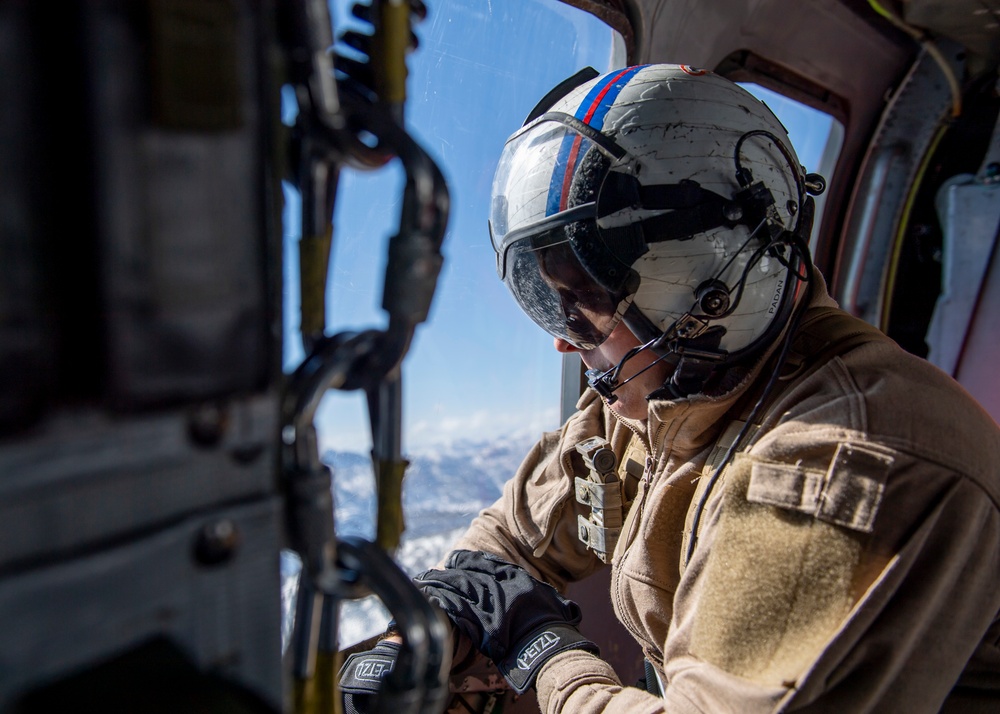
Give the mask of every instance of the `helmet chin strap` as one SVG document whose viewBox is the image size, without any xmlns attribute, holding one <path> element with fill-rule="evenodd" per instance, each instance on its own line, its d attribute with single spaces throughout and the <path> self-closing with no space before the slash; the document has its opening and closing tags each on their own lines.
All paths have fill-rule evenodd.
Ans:
<svg viewBox="0 0 1000 714">
<path fill-rule="evenodd" d="M 701 391 L 708 380 L 725 361 L 727 355 L 719 350 L 721 339 L 725 332 L 725 328 L 718 326 L 707 327 L 694 338 L 682 338 L 678 336 L 686 325 L 685 316 L 679 319 L 667 330 L 662 332 L 626 353 L 615 367 L 605 371 L 595 369 L 585 372 L 590 387 L 596 391 L 610 404 L 617 401 L 616 391 L 654 366 L 663 362 L 674 365 L 671 375 L 662 387 L 651 393 L 648 398 L 666 391 L 665 398 L 682 398 Z M 621 374 L 626 363 L 648 349 L 659 356 L 627 379 L 621 380 Z M 634 320 L 626 313 L 626 324 L 635 333 Z M 645 322 L 650 322 L 635 309 Z M 633 312 L 634 305 L 629 308 L 629 312 Z M 640 328 L 640 332 L 647 333 L 645 329 Z"/>
<path fill-rule="evenodd" d="M 629 305 L 623 316 L 622 320 L 637 339 L 644 343 L 626 353 L 616 366 L 606 371 L 594 369 L 585 372 L 589 386 L 600 394 L 607 403 L 611 404 L 618 400 L 615 391 L 656 364 L 671 357 L 671 353 L 658 350 L 656 346 L 662 342 L 665 333 L 654 325 L 633 303 Z M 625 381 L 619 381 L 625 363 L 647 349 L 653 350 L 659 355 L 658 359 Z"/>
<path fill-rule="evenodd" d="M 627 379 L 619 381 L 620 374 L 626 362 L 641 352 L 651 347 L 648 343 L 628 352 L 616 366 L 606 371 L 592 369 L 585 372 L 589 386 L 600 394 L 603 399 L 609 404 L 615 403 L 619 397 L 613 393 L 658 363 L 666 359 L 666 356 L 662 356 Z"/>
</svg>

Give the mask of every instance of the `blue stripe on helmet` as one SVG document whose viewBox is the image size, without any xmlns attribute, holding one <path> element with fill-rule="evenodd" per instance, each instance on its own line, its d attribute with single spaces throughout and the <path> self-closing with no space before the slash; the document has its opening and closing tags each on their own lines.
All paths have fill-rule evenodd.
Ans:
<svg viewBox="0 0 1000 714">
<path fill-rule="evenodd" d="M 578 119 L 584 121 L 597 130 L 601 130 L 608 111 L 626 85 L 639 71 L 649 65 L 641 65 L 628 68 L 623 71 L 609 73 L 602 78 L 588 91 L 574 115 Z M 575 170 L 575 166 L 569 166 L 569 160 L 575 135 L 567 134 L 562 140 L 550 181 L 550 185 L 546 203 L 546 217 L 559 212 L 562 200 L 562 193 L 567 172 Z"/>
</svg>

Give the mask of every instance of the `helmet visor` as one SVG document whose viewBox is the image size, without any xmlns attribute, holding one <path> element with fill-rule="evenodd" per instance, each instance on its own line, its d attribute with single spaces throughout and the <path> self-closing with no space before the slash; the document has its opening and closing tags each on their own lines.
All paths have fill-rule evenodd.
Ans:
<svg viewBox="0 0 1000 714">
<path fill-rule="evenodd" d="M 611 140 L 571 117 L 559 114 L 549 114 L 517 133 L 506 143 L 494 177 L 489 224 L 494 248 L 500 257 L 510 242 L 527 233 L 538 232 L 560 221 L 566 223 L 579 217 L 578 213 L 565 214 L 586 204 L 596 204 L 597 193 L 616 156 L 613 152 L 617 148 Z M 581 130 L 589 132 L 591 136 L 580 134 Z"/>
<path fill-rule="evenodd" d="M 633 293 L 624 290 L 612 291 L 598 283 L 580 261 L 574 245 L 579 239 L 572 234 L 594 230 L 593 221 L 581 221 L 553 228 L 528 238 L 518 240 L 508 245 L 505 257 L 506 268 L 504 282 L 524 312 L 537 324 L 553 336 L 560 338 L 581 349 L 591 349 L 604 342 L 621 320 L 632 301 Z"/>
</svg>

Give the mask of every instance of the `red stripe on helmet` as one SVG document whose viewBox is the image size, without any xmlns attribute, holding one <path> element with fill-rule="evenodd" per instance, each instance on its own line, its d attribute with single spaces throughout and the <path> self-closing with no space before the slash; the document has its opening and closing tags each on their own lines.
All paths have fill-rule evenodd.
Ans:
<svg viewBox="0 0 1000 714">
<path fill-rule="evenodd" d="M 575 170 L 575 165 L 583 137 L 578 135 L 574 138 L 563 179 L 563 184 L 561 188 L 559 211 L 565 210 L 567 206 L 571 183 Z"/>
<path fill-rule="evenodd" d="M 634 68 L 627 68 L 622 70 L 612 78 L 598 94 L 594 99 L 587 111 L 583 119 L 584 123 L 588 123 L 599 106 L 604 97 L 607 93 L 621 77 Z"/>
</svg>

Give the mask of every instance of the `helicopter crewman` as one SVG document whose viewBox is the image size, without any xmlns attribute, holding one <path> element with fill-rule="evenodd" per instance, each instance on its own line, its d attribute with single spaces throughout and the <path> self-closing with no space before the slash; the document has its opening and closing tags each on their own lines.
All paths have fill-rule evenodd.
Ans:
<svg viewBox="0 0 1000 714">
<path fill-rule="evenodd" d="M 809 256 L 808 237 L 821 178 L 802 169 L 782 125 L 761 101 L 721 76 L 684 66 L 652 65 L 622 69 L 585 81 L 540 109 L 507 142 L 495 175 L 489 227 L 500 276 L 524 312 L 554 338 L 556 350 L 581 354 L 590 386 L 561 430 L 543 435 L 494 505 L 482 512 L 439 568 L 418 575 L 417 583 L 456 626 L 456 670 L 483 653 L 518 693 L 534 687 L 545 712 L 894 711 L 985 711 L 1000 706 L 1000 433 L 995 422 L 949 377 L 837 307 Z M 578 628 L 581 610 L 561 594 L 567 584 L 611 568 L 611 601 L 618 619 L 640 645 L 652 671 L 646 690 L 624 685 Z"/>
</svg>

